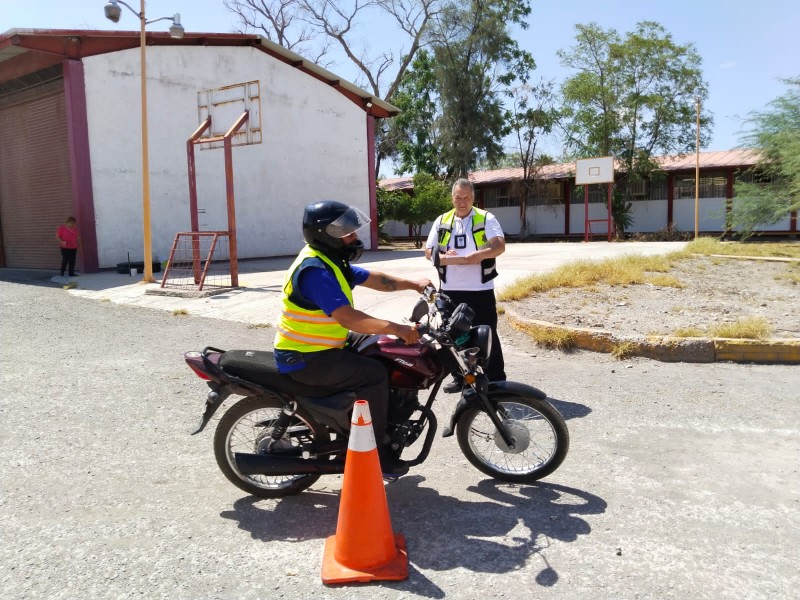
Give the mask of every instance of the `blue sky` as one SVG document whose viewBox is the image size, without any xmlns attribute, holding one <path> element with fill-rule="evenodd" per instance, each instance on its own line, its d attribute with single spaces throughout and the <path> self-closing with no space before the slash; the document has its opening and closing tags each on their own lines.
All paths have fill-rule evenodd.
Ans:
<svg viewBox="0 0 800 600">
<path fill-rule="evenodd" d="M 537 63 L 539 76 L 561 82 L 569 74 L 558 62 L 556 51 L 574 45 L 574 24 L 595 22 L 606 28 L 613 27 L 621 34 L 631 31 L 637 22 L 647 20 L 658 21 L 670 32 L 677 43 L 694 43 L 701 57 L 704 76 L 709 86 L 709 97 L 704 109 L 713 113 L 715 122 L 711 143 L 703 150 L 726 150 L 738 146 L 744 125 L 742 121 L 751 111 L 764 109 L 767 103 L 787 91 L 779 79 L 800 76 L 800 3 L 796 0 L 762 0 L 752 3 L 711 0 L 590 0 L 559 2 L 531 0 L 532 13 L 529 30 L 517 32 L 520 46 L 532 53 Z M 0 33 L 13 28 L 116 29 L 138 30 L 138 23 L 133 15 L 125 11 L 119 25 L 112 24 L 103 17 L 104 0 L 0 0 Z M 148 19 L 180 12 L 186 31 L 233 32 L 238 24 L 234 14 L 224 7 L 222 0 L 151 0 L 146 4 Z M 355 69 L 343 61 L 327 68 L 344 78 L 356 80 Z M 376 30 L 371 46 L 375 49 L 385 36 Z M 167 27 L 167 23 L 153 24 L 150 28 Z M 130 4 L 138 9 L 139 0 L 129 0 Z M 555 148 L 547 150 L 558 154 Z"/>
</svg>

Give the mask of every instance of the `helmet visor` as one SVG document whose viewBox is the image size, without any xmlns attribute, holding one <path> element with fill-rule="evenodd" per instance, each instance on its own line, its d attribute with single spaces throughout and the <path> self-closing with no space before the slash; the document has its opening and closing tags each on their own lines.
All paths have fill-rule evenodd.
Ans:
<svg viewBox="0 0 800 600">
<path fill-rule="evenodd" d="M 353 233 L 366 226 L 370 223 L 370 219 L 361 211 L 354 207 L 350 207 L 345 212 L 332 222 L 325 228 L 326 233 L 332 237 L 340 239 L 345 237 Z"/>
</svg>

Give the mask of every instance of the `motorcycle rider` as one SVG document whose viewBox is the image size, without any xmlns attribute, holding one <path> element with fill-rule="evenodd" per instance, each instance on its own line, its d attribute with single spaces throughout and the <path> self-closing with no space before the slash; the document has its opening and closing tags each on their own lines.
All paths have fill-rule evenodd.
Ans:
<svg viewBox="0 0 800 600">
<path fill-rule="evenodd" d="M 279 318 L 274 343 L 274 356 L 280 372 L 297 381 L 330 388 L 334 391 L 355 390 L 358 398 L 368 400 L 383 474 L 402 475 L 408 471 L 408 465 L 389 450 L 386 432 L 389 392 L 387 371 L 379 361 L 361 356 L 350 351 L 357 334 L 390 334 L 410 344 L 419 340 L 419 333 L 413 325 L 406 325 L 370 316 L 354 307 L 352 290 L 357 284 L 379 291 L 414 290 L 421 293 L 431 282 L 428 278 L 415 281 L 351 265 L 362 255 L 364 247 L 356 232 L 370 223 L 370 219 L 358 209 L 334 200 L 324 200 L 305 206 L 302 228 L 306 244 L 286 273 L 282 295 L 282 314 Z"/>
</svg>

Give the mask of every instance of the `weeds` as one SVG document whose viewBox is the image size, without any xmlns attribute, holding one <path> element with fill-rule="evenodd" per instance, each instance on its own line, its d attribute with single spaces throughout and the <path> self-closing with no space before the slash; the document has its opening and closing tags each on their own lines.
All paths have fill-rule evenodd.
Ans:
<svg viewBox="0 0 800 600">
<path fill-rule="evenodd" d="M 704 337 L 704 332 L 700 328 L 694 327 L 687 327 L 683 328 L 679 328 L 673 333 L 673 337 L 686 338 L 700 337 Z"/>
<path fill-rule="evenodd" d="M 65 290 L 69 290 L 74 289 L 78 287 L 78 282 L 74 281 L 70 281 L 66 283 L 61 287 Z"/>
<path fill-rule="evenodd" d="M 267 323 L 257 323 L 255 324 L 251 324 L 247 325 L 247 328 L 252 329 L 268 329 L 272 327 L 272 325 Z"/>
<path fill-rule="evenodd" d="M 557 327 L 548 327 L 530 323 L 518 322 L 514 325 L 529 336 L 535 342 L 539 345 L 548 348 L 558 350 L 568 350 L 576 347 L 576 342 L 574 333 L 568 329 Z"/>
<path fill-rule="evenodd" d="M 704 237 L 688 243 L 685 250 L 690 253 L 709 255 L 711 254 L 724 255 L 765 257 L 800 258 L 800 244 L 789 242 L 722 242 L 716 238 Z"/>
<path fill-rule="evenodd" d="M 637 355 L 638 346 L 635 342 L 627 341 L 622 341 L 614 344 L 611 350 L 611 354 L 616 358 L 621 360 Z"/>
<path fill-rule="evenodd" d="M 185 316 L 189 314 L 188 310 L 181 308 L 179 309 L 175 309 L 172 311 L 172 315 L 175 316 Z"/>
<path fill-rule="evenodd" d="M 764 339 L 769 337 L 773 331 L 773 327 L 766 319 L 759 317 L 746 317 L 739 319 L 736 323 L 723 324 L 710 328 L 709 331 L 713 337 L 739 339 Z"/>
</svg>

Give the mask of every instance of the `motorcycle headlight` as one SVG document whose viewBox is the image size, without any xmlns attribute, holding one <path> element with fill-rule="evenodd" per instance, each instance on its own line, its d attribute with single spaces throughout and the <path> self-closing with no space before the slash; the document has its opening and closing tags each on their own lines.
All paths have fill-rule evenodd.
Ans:
<svg viewBox="0 0 800 600">
<path fill-rule="evenodd" d="M 478 354 L 478 358 L 485 360 L 491 355 L 492 343 L 491 328 L 487 325 L 479 325 L 471 328 L 469 332 L 469 336 L 464 346 L 467 347 L 477 347 L 479 351 Z"/>
</svg>

